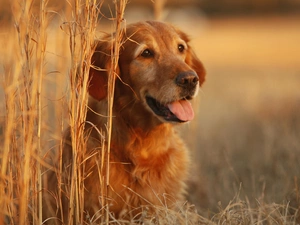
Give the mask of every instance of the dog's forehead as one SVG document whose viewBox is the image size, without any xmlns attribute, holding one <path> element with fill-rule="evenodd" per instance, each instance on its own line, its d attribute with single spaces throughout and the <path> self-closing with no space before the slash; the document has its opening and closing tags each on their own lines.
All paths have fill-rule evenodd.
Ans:
<svg viewBox="0 0 300 225">
<path fill-rule="evenodd" d="M 160 22 L 154 21 L 148 21 L 146 22 L 142 22 L 134 24 L 128 27 L 127 32 L 127 37 L 132 40 L 136 42 L 138 44 L 157 43 L 159 46 L 159 43 L 164 43 L 168 44 L 174 42 L 182 41 L 187 42 L 183 36 L 182 37 L 182 32 L 180 32 L 172 26 L 172 25 Z"/>
</svg>

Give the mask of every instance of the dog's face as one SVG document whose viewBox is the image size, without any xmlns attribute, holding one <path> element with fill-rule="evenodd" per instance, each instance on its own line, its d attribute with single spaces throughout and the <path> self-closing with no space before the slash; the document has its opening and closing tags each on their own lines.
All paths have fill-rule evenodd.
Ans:
<svg viewBox="0 0 300 225">
<path fill-rule="evenodd" d="M 146 108 L 163 122 L 185 122 L 193 119 L 194 114 L 189 100 L 195 97 L 198 93 L 199 87 L 204 81 L 205 71 L 201 63 L 195 55 L 189 45 L 187 35 L 170 25 L 159 22 L 145 22 L 131 25 L 126 30 L 126 37 L 119 58 L 119 75 L 123 82 L 128 85 L 134 93 L 132 96 L 138 101 L 142 102 Z"/>
</svg>

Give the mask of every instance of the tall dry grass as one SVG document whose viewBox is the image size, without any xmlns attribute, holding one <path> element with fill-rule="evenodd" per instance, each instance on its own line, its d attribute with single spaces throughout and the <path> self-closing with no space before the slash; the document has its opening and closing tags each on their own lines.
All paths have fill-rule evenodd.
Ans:
<svg viewBox="0 0 300 225">
<path fill-rule="evenodd" d="M 77 0 L 73 2 L 72 17 L 71 21 L 64 25 L 64 29 L 68 32 L 69 38 L 69 44 L 71 57 L 70 80 L 70 99 L 68 103 L 68 108 L 69 122 L 71 134 L 72 146 L 72 157 L 75 162 L 71 168 L 72 172 L 71 183 L 69 188 L 69 200 L 70 204 L 69 213 L 69 218 L 63 218 L 66 220 L 72 222 L 73 220 L 75 224 L 82 224 L 85 220 L 83 215 L 84 209 L 84 184 L 83 186 L 84 174 L 86 141 L 84 136 L 84 126 L 87 109 L 87 104 L 88 98 L 87 87 L 89 79 L 88 73 L 94 48 L 94 41 L 97 23 L 98 23 L 99 5 L 96 1 L 85 2 Z M 62 165 L 57 175 L 61 179 L 60 175 L 63 171 Z M 61 181 L 59 178 L 59 185 L 61 185 Z M 61 204 L 60 200 L 58 199 L 59 204 Z"/>
<path fill-rule="evenodd" d="M 54 55 L 53 50 L 47 49 L 47 37 L 52 34 L 47 26 L 52 23 L 52 17 L 56 20 L 56 12 L 50 11 L 47 7 L 48 1 L 44 0 L 37 3 L 32 0 L 24 1 L 11 1 L 11 6 L 13 18 L 13 24 L 7 28 L 9 36 L 12 40 L 4 40 L 10 48 L 6 53 L 9 58 L 3 60 L 3 80 L 2 85 L 4 92 L 3 100 L 5 101 L 3 119 L 1 126 L 1 153 L 0 157 L 1 163 L 0 204 L 1 208 L 0 224 L 6 223 L 15 224 L 43 224 L 43 218 L 43 191 L 44 187 L 42 182 L 45 171 L 54 169 L 46 160 L 51 153 L 51 149 L 44 149 L 50 139 L 61 136 L 57 139 L 58 145 L 57 150 L 61 152 L 62 140 L 61 135 L 64 125 L 64 118 L 59 124 L 58 133 L 52 136 L 48 130 L 52 130 L 48 122 L 52 108 L 47 106 L 46 94 L 50 90 L 42 90 L 53 82 L 59 82 L 65 79 L 47 80 L 50 73 L 60 73 L 56 71 L 47 71 L 47 64 L 46 55 Z M 72 170 L 73 175 L 70 187 L 70 200 L 69 218 L 70 224 L 84 224 L 86 220 L 83 216 L 84 188 L 83 183 L 84 173 L 85 150 L 84 125 L 87 107 L 88 95 L 87 96 L 88 74 L 92 55 L 95 48 L 94 44 L 99 15 L 102 2 L 76 0 L 69 3 L 67 15 L 71 16 L 59 26 L 68 38 L 70 61 L 68 93 L 63 98 L 66 103 L 67 123 L 71 127 L 72 147 L 73 157 L 76 161 Z M 123 16 L 127 0 L 114 1 L 115 9 L 111 10 L 115 33 L 114 38 L 110 76 L 109 97 L 110 101 L 108 111 L 110 116 L 112 112 L 115 72 L 117 65 L 121 38 L 124 27 Z M 103 189 L 108 188 L 109 182 L 107 174 L 101 174 L 103 170 L 109 172 L 109 160 L 102 160 L 100 167 L 108 167 L 99 171 L 103 179 Z M 107 125 L 108 129 L 107 139 L 110 143 L 111 119 L 108 119 Z M 102 221 L 108 223 L 109 215 L 109 210 L 105 209 L 106 215 Z M 103 156 L 109 158 L 109 146 L 107 150 L 103 148 Z M 59 181 L 62 169 L 56 171 Z M 102 205 L 107 206 L 104 197 Z"/>
<path fill-rule="evenodd" d="M 47 24 L 45 8 L 47 3 L 45 1 L 41 1 L 39 13 L 35 18 L 31 13 L 32 1 L 26 1 L 20 2 L 14 1 L 12 4 L 15 29 L 15 39 L 14 58 L 10 65 L 5 65 L 4 68 L 5 75 L 3 81 L 5 97 L 4 96 L 6 113 L 3 145 L 1 153 L 1 195 L 2 197 L 0 202 L 3 213 L 8 216 L 5 220 L 12 220 L 19 224 L 28 224 L 28 215 L 31 214 L 35 222 L 41 224 L 41 207 L 42 196 L 40 191 L 42 188 L 42 176 L 41 167 L 43 163 L 42 157 L 42 133 L 43 125 L 42 94 L 42 85 L 44 73 L 45 53 L 47 40 L 46 29 Z M 4 216 L 0 218 L 4 222 Z"/>
</svg>

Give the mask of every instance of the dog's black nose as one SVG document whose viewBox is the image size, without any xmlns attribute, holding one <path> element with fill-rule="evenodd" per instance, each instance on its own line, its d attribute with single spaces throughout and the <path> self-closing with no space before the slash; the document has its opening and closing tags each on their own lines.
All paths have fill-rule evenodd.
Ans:
<svg viewBox="0 0 300 225">
<path fill-rule="evenodd" d="M 181 87 L 191 89 L 189 88 L 194 88 L 197 84 L 198 86 L 199 79 L 197 75 L 194 71 L 189 71 L 187 72 L 183 72 L 179 73 L 179 74 L 176 78 L 176 84 Z"/>
</svg>

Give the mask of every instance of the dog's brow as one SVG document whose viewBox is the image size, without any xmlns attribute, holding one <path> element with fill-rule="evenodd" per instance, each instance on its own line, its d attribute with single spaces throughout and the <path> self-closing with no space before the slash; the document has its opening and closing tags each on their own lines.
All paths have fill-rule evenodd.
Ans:
<svg viewBox="0 0 300 225">
<path fill-rule="evenodd" d="M 188 49 L 189 48 L 188 45 L 184 40 L 180 39 L 178 42 L 178 44 L 180 44 L 184 45 L 185 49 Z"/>
<path fill-rule="evenodd" d="M 143 50 L 147 48 L 147 45 L 143 43 L 137 43 L 138 46 L 135 50 L 134 54 L 134 58 L 136 58 L 142 51 Z"/>
</svg>

